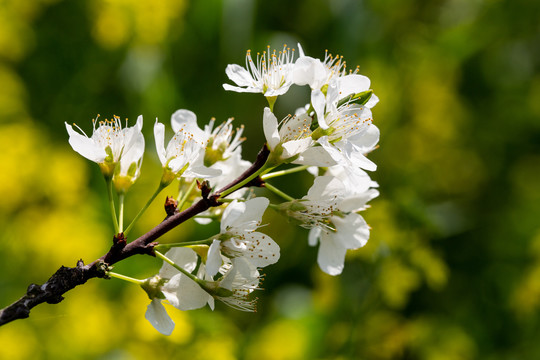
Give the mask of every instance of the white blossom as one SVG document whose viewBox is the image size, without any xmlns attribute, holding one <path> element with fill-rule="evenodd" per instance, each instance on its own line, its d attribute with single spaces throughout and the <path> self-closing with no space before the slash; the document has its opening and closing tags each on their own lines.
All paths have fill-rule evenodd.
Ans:
<svg viewBox="0 0 540 360">
<path fill-rule="evenodd" d="M 319 124 L 323 129 L 327 129 L 328 125 L 325 121 L 325 113 L 330 110 L 328 104 L 352 94 L 357 94 L 369 90 L 370 86 L 370 80 L 365 76 L 358 74 L 359 69 L 358 67 L 353 71 L 346 71 L 346 63 L 340 55 L 333 56 L 326 51 L 325 57 L 324 61 L 310 57 L 305 55 L 299 43 L 299 57 L 294 65 L 293 78 L 293 82 L 298 85 L 309 85 L 312 90 L 311 95 L 311 103 L 316 114 Z M 371 95 L 370 99 L 365 106 L 370 109 L 377 103 L 378 99 L 375 95 Z"/>
<path fill-rule="evenodd" d="M 86 158 L 94 162 L 98 163 L 104 175 L 108 177 L 112 176 L 115 170 L 116 166 L 126 154 L 130 160 L 142 157 L 142 152 L 144 152 L 144 139 L 141 132 L 143 120 L 141 115 L 138 117 L 136 125 L 132 127 L 127 127 L 122 128 L 121 120 L 118 116 L 114 116 L 113 119 L 101 121 L 93 120 L 93 132 L 90 138 L 77 126 L 76 127 L 81 133 L 74 130 L 72 126 L 65 123 L 66 128 L 69 135 L 69 142 L 74 150 Z"/>
<path fill-rule="evenodd" d="M 225 90 L 240 92 L 261 93 L 266 97 L 274 97 L 286 93 L 292 84 L 292 76 L 294 53 L 294 49 L 291 49 L 284 45 L 283 50 L 276 53 L 276 50 L 271 51 L 270 46 L 261 54 L 258 53 L 255 62 L 252 58 L 250 49 L 247 51 L 245 68 L 235 64 L 228 65 L 226 69 L 226 73 L 230 80 L 234 82 L 237 86 L 233 86 L 228 84 L 222 84 Z"/>
<path fill-rule="evenodd" d="M 201 308 L 208 304 L 213 311 L 216 299 L 232 307 L 245 311 L 255 311 L 255 300 L 249 300 L 248 295 L 253 291 L 259 289 L 260 275 L 256 267 L 242 258 L 234 258 L 219 269 L 222 276 L 214 280 L 209 276 L 203 263 L 199 265 L 196 281 L 167 263 L 164 264 L 159 273 L 159 278 L 169 279 L 161 288 L 162 293 L 170 304 L 181 310 L 189 310 Z M 177 265 L 191 274 L 197 268 L 197 254 L 192 249 L 181 247 L 172 249 L 165 255 Z"/>
<path fill-rule="evenodd" d="M 182 176 L 196 178 L 204 178 L 221 175 L 220 171 L 205 167 L 203 163 L 206 141 L 204 137 L 204 133 L 192 132 L 188 124 L 176 131 L 166 148 L 164 147 L 165 126 L 156 120 L 154 131 L 157 153 L 164 169 L 164 174 L 162 180 L 163 183 L 169 183 L 176 177 Z"/>
<path fill-rule="evenodd" d="M 282 162 L 292 162 L 298 164 L 303 164 L 319 166 L 330 166 L 336 163 L 321 147 L 312 147 L 316 144 L 312 137 L 312 131 L 310 130 L 311 118 L 305 113 L 300 115 L 288 116 L 278 124 L 277 118 L 267 106 L 264 110 L 263 123 L 263 127 L 268 146 L 274 158 L 273 161 L 278 164 Z"/>
<path fill-rule="evenodd" d="M 264 213 L 269 204 L 269 200 L 263 197 L 259 197 L 243 202 L 235 200 L 229 204 L 223 213 L 221 221 L 221 229 L 220 233 L 213 241 L 208 252 L 208 258 L 206 264 L 206 270 L 209 275 L 213 276 L 217 274 L 219 269 L 222 265 L 222 257 L 233 258 L 243 257 L 255 267 L 263 267 L 277 262 L 280 256 L 279 247 L 275 241 L 265 234 L 255 231 L 260 225 Z"/>
<path fill-rule="evenodd" d="M 203 131 L 197 124 L 197 118 L 195 114 L 188 110 L 181 109 L 175 112 L 171 118 L 171 123 L 173 131 L 177 132 L 182 130 L 194 134 L 195 137 L 205 144 L 204 165 L 210 167 L 217 162 L 226 160 L 235 154 L 241 152 L 241 144 L 244 140 L 242 137 L 243 127 L 237 128 L 235 133 L 232 124 L 233 118 L 229 118 L 226 122 L 221 124 L 214 128 L 215 120 L 213 117 L 205 127 Z"/>
<path fill-rule="evenodd" d="M 309 189 L 308 194 L 300 200 L 282 204 L 281 208 L 290 216 L 300 222 L 300 225 L 310 229 L 309 244 L 314 247 L 319 241 L 318 264 L 322 270 L 331 275 L 337 275 L 342 272 L 345 256 L 347 249 L 356 249 L 365 245 L 369 237 L 369 227 L 363 218 L 355 212 L 365 209 L 367 202 L 378 195 L 378 191 L 370 188 L 372 184 L 370 177 L 360 177 L 355 180 L 362 181 L 355 186 L 349 186 L 333 176 L 320 176 L 315 178 L 314 185 Z"/>
</svg>

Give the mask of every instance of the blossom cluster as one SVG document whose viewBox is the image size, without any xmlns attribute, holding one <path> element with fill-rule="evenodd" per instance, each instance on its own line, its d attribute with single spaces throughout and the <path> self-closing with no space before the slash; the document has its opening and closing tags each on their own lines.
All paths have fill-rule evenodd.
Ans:
<svg viewBox="0 0 540 360">
<path fill-rule="evenodd" d="M 99 165 L 107 183 L 115 233 L 126 239 L 132 227 L 155 197 L 174 180 L 178 180 L 177 212 L 197 199 L 196 190 L 202 184 L 214 191 L 218 204 L 194 217 L 200 224 L 220 221 L 220 232 L 208 239 L 154 245 L 155 254 L 164 261 L 159 273 L 145 280 L 138 280 L 108 271 L 109 276 L 139 283 L 151 299 L 145 316 L 160 333 L 169 335 L 175 326 L 163 306 L 164 301 L 181 310 L 197 309 L 208 305 L 212 310 L 216 299 L 234 308 L 245 311 L 255 311 L 255 301 L 250 294 L 259 288 L 262 278 L 261 269 L 279 261 L 281 248 L 273 238 L 259 231 L 265 211 L 271 208 L 302 227 L 309 229 L 308 245 L 318 246 L 317 262 L 321 270 L 331 275 L 339 275 L 343 270 L 347 250 L 360 248 L 368 242 L 370 228 L 359 212 L 366 209 L 370 200 L 378 196 L 377 185 L 365 171 L 376 171 L 376 166 L 366 155 L 377 147 L 380 132 L 373 123 L 371 110 L 379 100 L 370 88 L 370 80 L 356 69 L 349 72 L 342 57 L 326 54 L 323 60 L 307 56 L 299 44 L 298 55 L 286 46 L 280 51 L 268 49 L 254 58 L 248 50 L 245 67 L 234 64 L 226 66 L 226 74 L 235 85 L 223 84 L 224 90 L 264 94 L 269 104 L 262 110 L 262 127 L 269 155 L 264 164 L 240 182 L 234 181 L 250 167 L 250 163 L 242 159 L 243 127 L 233 129 L 232 118 L 215 127 L 215 118 L 201 129 L 194 113 L 183 108 L 171 116 L 171 126 L 174 133 L 166 144 L 165 125 L 156 120 L 153 130 L 158 157 L 162 165 L 162 174 L 156 191 L 146 205 L 125 229 L 123 221 L 124 196 L 140 175 L 145 144 L 142 132 L 143 120 L 141 115 L 134 126 L 123 125 L 118 116 L 111 120 L 93 121 L 93 134 L 89 137 L 79 128 L 66 124 L 70 144 L 78 153 Z M 270 184 L 268 179 L 306 170 L 314 176 L 313 184 L 302 199 L 295 199 Z M 279 96 L 284 95 L 293 86 L 309 86 L 311 92 L 307 104 L 279 121 L 274 112 L 274 106 Z M 271 204 L 269 199 L 246 191 L 255 178 L 270 191 L 280 196 L 285 201 Z M 113 192 L 113 187 L 118 194 L 119 212 L 117 216 Z M 271 172 L 275 168 L 289 163 L 287 169 Z"/>
</svg>

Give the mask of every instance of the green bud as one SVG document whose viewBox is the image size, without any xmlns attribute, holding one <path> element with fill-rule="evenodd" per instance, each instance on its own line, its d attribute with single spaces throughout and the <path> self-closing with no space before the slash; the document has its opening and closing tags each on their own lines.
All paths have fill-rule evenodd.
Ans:
<svg viewBox="0 0 540 360">
<path fill-rule="evenodd" d="M 110 179 L 114 174 L 117 163 L 112 162 L 108 162 L 106 159 L 104 162 L 98 164 L 102 173 L 106 179 L 107 178 Z"/>
<path fill-rule="evenodd" d="M 162 177 L 161 180 L 161 186 L 166 187 L 164 186 L 168 186 L 176 177 L 176 174 L 171 171 L 170 168 L 166 167 L 165 167 L 163 171 Z"/>
<path fill-rule="evenodd" d="M 145 290 L 150 299 L 166 299 L 160 288 L 169 280 L 160 277 L 159 275 L 155 275 L 155 276 L 147 279 L 140 285 L 143 290 Z"/>
<path fill-rule="evenodd" d="M 215 163 L 219 161 L 227 160 L 223 157 L 223 155 L 227 147 L 227 143 L 221 143 L 217 149 L 212 148 L 213 139 L 212 137 L 206 149 L 204 157 L 204 166 L 209 167 Z"/>
<path fill-rule="evenodd" d="M 112 148 L 109 146 L 108 145 L 105 149 L 105 151 L 107 155 L 104 161 L 107 162 L 113 162 L 114 160 L 113 151 L 112 153 Z"/>
<path fill-rule="evenodd" d="M 354 94 L 351 94 L 341 99 L 338 104 L 338 107 L 342 105 L 347 102 L 361 105 L 365 105 L 373 95 L 373 90 L 367 90 L 362 92 Z"/>
<path fill-rule="evenodd" d="M 320 90 L 321 90 L 322 93 L 326 96 L 328 89 L 328 84 L 326 84 L 322 86 Z"/>
<path fill-rule="evenodd" d="M 127 192 L 129 188 L 133 185 L 134 181 L 133 182 L 133 177 L 129 176 L 114 175 L 113 179 L 113 183 L 115 187 L 115 189 L 119 194 L 122 193 L 122 194 Z"/>
<path fill-rule="evenodd" d="M 136 162 L 132 162 L 129 167 L 127 172 L 127 176 L 131 177 L 135 177 L 137 169 L 137 165 Z"/>
</svg>

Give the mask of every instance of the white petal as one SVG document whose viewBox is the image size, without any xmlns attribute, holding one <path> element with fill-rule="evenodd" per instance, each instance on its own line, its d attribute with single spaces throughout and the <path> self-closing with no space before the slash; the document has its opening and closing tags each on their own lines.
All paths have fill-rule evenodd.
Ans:
<svg viewBox="0 0 540 360">
<path fill-rule="evenodd" d="M 104 149 L 97 146 L 92 139 L 80 134 L 74 130 L 73 130 L 72 126 L 65 123 L 66 128 L 69 135 L 69 142 L 73 149 L 74 150 L 84 157 L 94 162 L 99 163 L 103 162 L 107 155 Z"/>
<path fill-rule="evenodd" d="M 221 229 L 222 233 L 228 231 L 234 233 L 253 231 L 259 226 L 264 213 L 269 204 L 269 200 L 264 197 L 256 197 L 258 198 L 251 199 L 245 202 L 232 201 L 225 210 L 222 217 Z"/>
<path fill-rule="evenodd" d="M 163 167 L 167 163 L 166 152 L 164 145 L 165 127 L 163 124 L 159 123 L 156 118 L 156 122 L 154 126 L 154 133 L 156 148 L 157 153 L 159 158 L 162 165 Z"/>
<path fill-rule="evenodd" d="M 374 94 L 373 93 L 371 97 L 368 101 L 368 102 L 364 105 L 369 108 L 373 108 L 379 101 L 379 98 Z"/>
<path fill-rule="evenodd" d="M 221 241 L 214 239 L 209 249 L 207 254 L 206 269 L 206 273 L 211 277 L 215 276 L 218 272 L 218 271 L 222 264 L 221 254 L 220 249 L 221 245 Z"/>
<path fill-rule="evenodd" d="M 276 89 L 268 88 L 266 92 L 265 91 L 264 96 L 269 97 L 277 96 L 285 94 L 289 89 L 292 84 L 293 83 L 288 83 L 290 84 L 285 84 Z"/>
<path fill-rule="evenodd" d="M 209 306 L 212 311 L 215 309 L 215 300 L 214 298 L 210 296 L 211 297 L 209 297 L 207 302 Z"/>
<path fill-rule="evenodd" d="M 337 111 L 337 108 L 338 102 L 342 96 L 339 89 L 338 82 L 335 78 L 331 78 L 333 79 L 329 82 L 326 94 L 326 101 L 327 107 L 326 112 L 333 111 Z"/>
<path fill-rule="evenodd" d="M 275 116 L 267 106 L 264 110 L 263 121 L 263 128 L 266 139 L 270 150 L 274 150 L 277 145 L 279 144 L 280 140 L 278 129 L 278 122 Z"/>
<path fill-rule="evenodd" d="M 297 43 L 299 53 L 299 57 L 304 57 L 305 55 L 302 47 L 300 43 Z"/>
<path fill-rule="evenodd" d="M 336 161 L 332 158 L 325 148 L 320 146 L 311 146 L 300 154 L 300 156 L 292 163 L 297 164 L 308 165 L 324 167 L 328 167 L 336 165 Z"/>
<path fill-rule="evenodd" d="M 191 272 L 196 268 L 197 262 L 197 255 L 192 249 L 183 247 L 175 247 L 168 251 L 165 255 L 170 259 L 176 264 L 184 269 L 189 272 Z M 163 278 L 170 278 L 179 273 L 177 269 L 165 262 L 159 272 L 159 276 Z"/>
<path fill-rule="evenodd" d="M 315 228 L 310 229 L 308 237 L 308 242 L 309 246 L 316 246 L 321 235 L 321 229 L 317 227 L 313 227 Z"/>
<path fill-rule="evenodd" d="M 379 195 L 379 191 L 375 189 L 369 189 L 369 190 L 347 198 L 342 201 L 339 205 L 339 210 L 347 212 L 365 210 L 367 202 L 371 200 Z"/>
<path fill-rule="evenodd" d="M 245 88 L 234 86 L 227 84 L 223 84 L 223 88 L 228 91 L 233 91 L 241 93 L 262 93 L 262 88 L 254 87 L 247 87 Z"/>
<path fill-rule="evenodd" d="M 186 170 L 182 176 L 185 177 L 206 178 L 210 178 L 222 175 L 222 171 L 218 169 L 211 168 L 203 166 L 195 166 L 197 167 L 190 168 Z"/>
<path fill-rule="evenodd" d="M 328 125 L 325 120 L 325 111 L 326 99 L 325 95 L 321 91 L 317 89 L 312 91 L 311 96 L 311 102 L 317 116 L 317 120 L 319 125 L 322 129 L 328 129 Z"/>
<path fill-rule="evenodd" d="M 169 280 L 162 288 L 162 292 L 170 303 L 175 307 L 181 310 L 191 310 L 203 307 L 207 304 L 210 295 L 205 291 L 195 282 L 183 274 L 179 273 Z"/>
<path fill-rule="evenodd" d="M 309 166 L 311 167 L 307 168 L 308 173 L 309 173 L 314 176 L 315 176 L 315 177 L 319 175 L 319 167 L 317 166 Z"/>
<path fill-rule="evenodd" d="M 354 164 L 354 165 L 366 170 L 371 171 L 376 171 L 377 167 L 377 165 L 360 152 L 354 152 L 349 155 L 351 160 Z"/>
<path fill-rule="evenodd" d="M 314 179 L 314 183 L 308 191 L 306 198 L 310 200 L 315 201 L 334 199 L 340 199 L 344 197 L 345 190 L 342 182 L 338 178 L 331 176 L 319 176 Z"/>
<path fill-rule="evenodd" d="M 182 129 L 193 134 L 197 136 L 202 130 L 198 127 L 196 114 L 189 110 L 184 109 L 180 109 L 175 111 L 171 117 L 171 124 L 172 128 L 175 133 Z M 196 139 L 199 140 L 199 138 Z"/>
<path fill-rule="evenodd" d="M 313 89 L 319 89 L 323 86 L 326 79 L 326 70 L 324 66 L 319 59 L 317 59 L 307 56 L 302 56 L 304 57 L 299 57 L 295 63 L 293 70 L 293 82 L 297 85 L 309 85 Z"/>
<path fill-rule="evenodd" d="M 148 305 L 147 310 L 145 314 L 145 318 L 152 324 L 154 328 L 164 335 L 170 335 L 173 330 L 175 325 L 174 323 L 167 313 L 164 307 L 159 299 L 153 299 L 151 303 Z"/>
<path fill-rule="evenodd" d="M 236 64 L 229 64 L 226 68 L 225 72 L 229 79 L 235 83 L 239 86 L 246 86 L 248 87 L 253 85 L 253 79 L 250 73 L 244 68 Z M 225 89 L 228 90 L 230 89 Z"/>
<path fill-rule="evenodd" d="M 337 232 L 333 234 L 335 239 L 346 249 L 356 249 L 365 246 L 369 238 L 370 233 L 369 228 L 363 217 L 355 213 L 350 213 L 343 218 L 333 217 L 332 221 L 336 227 Z"/>
<path fill-rule="evenodd" d="M 341 274 L 344 267 L 344 263 L 346 252 L 346 248 L 336 239 L 330 234 L 325 231 L 322 232 L 317 259 L 317 261 L 321 270 L 328 274 L 333 276 Z"/>
<path fill-rule="evenodd" d="M 284 150 L 282 157 L 282 159 L 287 159 L 302 153 L 308 149 L 313 142 L 311 138 L 307 136 L 307 138 L 296 140 L 288 141 L 282 145 Z"/>
<path fill-rule="evenodd" d="M 357 147 L 358 147 L 360 152 L 364 154 L 369 152 L 373 150 L 379 141 L 380 135 L 380 131 L 375 125 L 371 124 L 367 127 L 366 131 L 362 133 L 349 138 L 348 140 Z"/>
<path fill-rule="evenodd" d="M 356 94 L 365 91 L 369 90 L 370 84 L 370 79 L 365 76 L 357 74 L 351 74 L 346 76 L 338 78 L 339 88 L 341 94 L 341 98 L 351 94 Z"/>
<path fill-rule="evenodd" d="M 249 242 L 248 248 L 246 252 L 245 257 L 251 264 L 258 268 L 267 266 L 268 265 L 276 263 L 279 259 L 280 255 L 280 249 L 277 243 L 267 235 L 259 232 L 244 233 L 245 240 Z"/>
<path fill-rule="evenodd" d="M 143 116 L 141 115 L 139 115 L 137 119 L 136 126 L 136 127 L 140 133 L 141 129 L 142 131 L 143 125 Z"/>
</svg>

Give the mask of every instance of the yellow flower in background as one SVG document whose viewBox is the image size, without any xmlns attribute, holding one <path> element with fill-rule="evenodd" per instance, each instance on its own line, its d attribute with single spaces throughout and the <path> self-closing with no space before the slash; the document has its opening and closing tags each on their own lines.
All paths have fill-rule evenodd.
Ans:
<svg viewBox="0 0 540 360">
<path fill-rule="evenodd" d="M 113 49 L 130 42 L 136 45 L 158 45 L 166 39 L 172 26 L 177 26 L 175 19 L 183 15 L 186 4 L 185 0 L 164 0 L 160 1 L 144 0 L 93 0 L 92 5 L 95 14 L 92 34 L 98 43 L 104 48 Z"/>
</svg>

